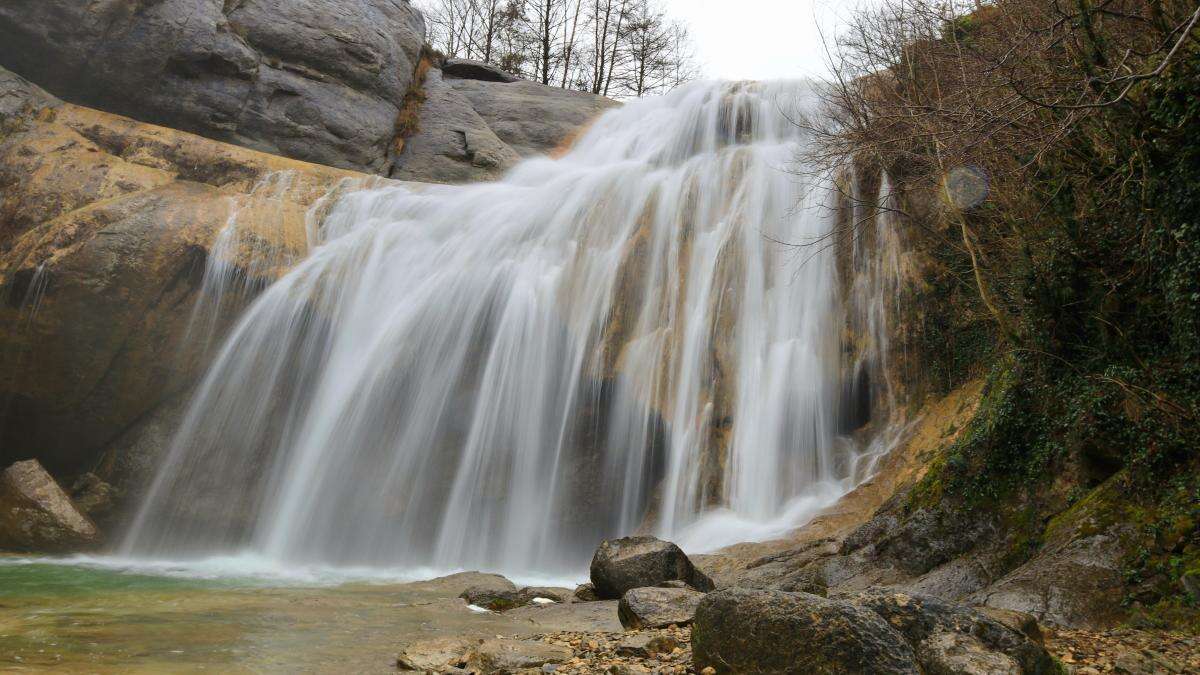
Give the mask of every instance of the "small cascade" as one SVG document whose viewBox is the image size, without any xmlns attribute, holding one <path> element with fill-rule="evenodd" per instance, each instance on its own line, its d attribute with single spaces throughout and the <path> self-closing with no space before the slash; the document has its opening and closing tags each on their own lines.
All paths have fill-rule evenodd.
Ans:
<svg viewBox="0 0 1200 675">
<path fill-rule="evenodd" d="M 893 190 L 886 173 L 879 173 L 877 181 L 862 181 L 852 170 L 849 180 L 849 246 L 842 263 L 848 267 L 848 288 L 845 302 L 846 324 L 855 344 L 850 345 L 851 359 L 847 362 L 849 390 L 846 397 L 849 416 L 858 417 L 852 424 L 860 426 L 870 423 L 872 433 L 867 451 L 853 455 L 854 462 L 848 474 L 856 481 L 866 480 L 874 471 L 876 462 L 902 437 L 904 427 L 893 361 L 891 338 L 896 332 L 900 309 L 903 249 Z"/>
<path fill-rule="evenodd" d="M 783 533 L 850 489 L 861 449 L 838 439 L 842 315 L 833 252 L 781 244 L 822 240 L 833 228 L 829 185 L 790 171 L 807 140 L 791 120 L 814 105 L 806 84 L 704 83 L 608 112 L 565 157 L 525 161 L 500 183 L 415 190 L 397 185 L 345 191 L 313 205 L 303 258 L 260 261 L 266 270 L 296 265 L 260 295 L 220 346 L 121 550 L 128 555 L 170 558 L 250 552 L 286 563 L 560 572 L 581 570 L 599 538 L 646 530 L 703 547 Z M 222 261 L 253 245 L 236 209 L 206 277 L 207 303 L 231 286 Z M 289 180 L 285 174 L 269 178 L 251 198 L 269 201 Z M 887 288 L 863 287 L 862 298 L 883 296 Z M 887 323 L 867 312 L 867 325 Z"/>
<path fill-rule="evenodd" d="M 23 283 L 14 284 L 14 288 L 18 289 L 17 294 L 19 306 L 16 330 L 32 337 L 38 313 L 51 280 L 51 276 L 46 262 L 42 262 L 31 271 L 26 270 L 18 273 Z M 0 363 L 4 372 L 21 373 L 29 367 L 23 350 L 0 350 Z M 12 405 L 12 393 L 0 397 L 0 428 L 2 428 Z"/>
</svg>

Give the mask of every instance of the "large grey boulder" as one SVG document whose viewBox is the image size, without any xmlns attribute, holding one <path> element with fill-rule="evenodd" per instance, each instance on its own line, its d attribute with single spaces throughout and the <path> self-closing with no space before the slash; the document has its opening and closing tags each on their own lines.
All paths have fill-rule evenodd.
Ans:
<svg viewBox="0 0 1200 675">
<path fill-rule="evenodd" d="M 0 473 L 0 550 L 60 552 L 90 547 L 98 543 L 99 533 L 92 521 L 82 514 L 70 498 L 36 460 L 25 460 L 14 464 Z"/>
<path fill-rule="evenodd" d="M 626 629 L 636 630 L 665 628 L 671 625 L 684 626 L 692 623 L 699 603 L 704 598 L 704 594 L 687 588 L 657 588 L 650 587 L 632 589 L 623 596 L 618 606 L 618 616 L 621 623 Z"/>
<path fill-rule="evenodd" d="M 0 5 L 0 64 L 35 82 L 68 101 L 191 132 L 259 150 L 328 165 L 377 173 L 387 172 L 399 109 L 411 85 L 424 38 L 424 20 L 407 0 L 105 0 L 8 0 Z"/>
<path fill-rule="evenodd" d="M 714 583 L 696 568 L 680 548 L 672 543 L 663 541 L 651 536 L 635 536 L 603 541 L 597 549 L 590 566 L 591 581 L 598 597 L 605 599 L 620 599 L 631 589 L 662 585 L 666 582 L 676 580 L 682 581 L 699 591 L 709 591 L 714 589 Z"/>
<path fill-rule="evenodd" d="M 695 671 L 699 672 L 711 667 L 718 673 L 790 673 L 801 675 L 856 673 L 917 675 L 920 671 L 913 650 L 900 634 L 878 615 L 868 609 L 845 602 L 802 593 L 734 588 L 711 593 L 700 602 L 693 625 L 692 640 Z"/>
</svg>

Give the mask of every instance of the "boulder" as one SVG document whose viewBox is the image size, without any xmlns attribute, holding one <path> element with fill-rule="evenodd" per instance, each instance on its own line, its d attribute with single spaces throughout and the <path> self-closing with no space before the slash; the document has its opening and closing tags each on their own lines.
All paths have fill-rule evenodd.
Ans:
<svg viewBox="0 0 1200 675">
<path fill-rule="evenodd" d="M 718 673 L 793 673 L 797 675 L 819 673 L 859 673 L 916 675 L 920 672 L 914 652 L 902 635 L 872 611 L 846 602 L 803 593 L 733 588 L 710 593 L 699 603 L 692 632 L 693 666 L 698 673 L 709 667 Z"/>
<path fill-rule="evenodd" d="M 689 589 L 663 588 L 635 588 L 625 593 L 618 606 L 618 616 L 624 628 L 636 630 L 664 628 L 673 624 L 678 626 L 691 625 L 698 605 L 705 594 Z"/>
<path fill-rule="evenodd" d="M 711 591 L 714 587 L 714 582 L 696 568 L 680 548 L 674 544 L 649 536 L 635 536 L 602 542 L 595 553 L 590 566 L 591 581 L 598 596 L 605 599 L 621 598 L 631 589 L 655 586 L 674 580 L 682 581 L 699 591 Z"/>
<path fill-rule="evenodd" d="M 28 460 L 12 464 L 0 474 L 0 549 L 21 551 L 62 552 L 88 548 L 99 543 L 99 533 L 92 521 L 82 514 L 70 498 L 36 460 Z"/>
<path fill-rule="evenodd" d="M 876 589 L 860 594 L 854 599 L 854 603 L 881 616 L 913 646 L 925 671 L 932 673 L 968 673 L 1005 672 L 1034 674 L 1057 673 L 1055 662 L 1042 646 L 1023 633 L 970 608 L 929 596 L 896 592 Z"/>
<path fill-rule="evenodd" d="M 495 82 L 507 83 L 518 82 L 520 78 L 494 65 L 479 61 L 467 59 L 448 58 L 441 65 L 441 70 L 446 77 Z"/>
<path fill-rule="evenodd" d="M 470 102 L 444 80 L 440 71 L 434 69 L 427 72 L 424 87 L 424 98 L 419 115 L 419 129 L 406 139 L 402 152 L 397 155 L 390 175 L 394 178 L 424 182 L 462 183 L 497 179 L 520 160 L 520 156 L 499 138 L 473 108 Z"/>
<path fill-rule="evenodd" d="M 327 165 L 375 173 L 386 173 L 400 109 L 411 86 L 424 39 L 424 18 L 405 0 L 157 0 L 153 2 L 78 2 L 74 0 L 10 0 L 0 5 L 0 65 L 27 77 L 68 101 L 263 151 Z"/>
</svg>

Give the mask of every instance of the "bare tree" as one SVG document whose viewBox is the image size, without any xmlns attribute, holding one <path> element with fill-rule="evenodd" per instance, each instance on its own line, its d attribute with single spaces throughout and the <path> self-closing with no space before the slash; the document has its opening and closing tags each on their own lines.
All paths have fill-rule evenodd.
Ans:
<svg viewBox="0 0 1200 675">
<path fill-rule="evenodd" d="M 634 7 L 625 31 L 625 59 L 618 74 L 619 84 L 625 92 L 637 98 L 666 91 L 689 79 L 695 70 L 692 60 L 686 28 L 676 22 L 670 21 L 656 3 L 646 0 L 639 0 Z"/>
<path fill-rule="evenodd" d="M 696 76 L 687 27 L 668 19 L 655 0 L 425 0 L 420 4 L 427 16 L 430 29 L 429 42 L 447 56 L 480 60 L 544 84 L 579 89 L 607 96 L 641 96 L 661 92 Z"/>
</svg>

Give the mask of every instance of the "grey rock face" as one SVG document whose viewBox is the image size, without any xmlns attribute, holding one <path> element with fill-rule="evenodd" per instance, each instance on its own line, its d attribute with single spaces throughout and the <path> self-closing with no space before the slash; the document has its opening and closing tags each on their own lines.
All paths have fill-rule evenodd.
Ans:
<svg viewBox="0 0 1200 675">
<path fill-rule="evenodd" d="M 915 654 L 903 637 L 878 615 L 865 608 L 808 594 L 733 588 L 710 593 L 701 601 L 696 614 L 692 636 L 694 666 L 697 671 L 710 667 L 719 673 L 789 673 L 809 675 L 820 673 L 859 673 L 916 675 L 919 671 Z"/>
<path fill-rule="evenodd" d="M 427 73 L 423 90 L 425 96 L 416 133 L 406 139 L 403 149 L 394 159 L 393 178 L 425 182 L 458 183 L 497 179 L 523 158 L 549 154 L 567 145 L 584 125 L 618 103 L 589 93 L 569 91 L 525 81 L 502 81 L 463 62 L 450 60 L 442 70 L 432 69 Z"/>
<path fill-rule="evenodd" d="M 466 98 L 477 113 L 500 139 L 523 158 L 548 153 L 569 143 L 585 125 L 605 111 L 619 105 L 614 101 L 588 93 L 545 86 L 537 83 L 525 81 L 503 83 L 461 79 L 447 80 L 452 87 Z"/>
<path fill-rule="evenodd" d="M 656 586 L 671 580 L 682 580 L 696 590 L 711 591 L 714 587 L 713 582 L 695 567 L 679 547 L 650 536 L 635 536 L 602 542 L 594 555 L 590 568 L 591 581 L 598 596 L 605 599 L 621 598 L 632 589 Z"/>
<path fill-rule="evenodd" d="M 469 101 L 443 79 L 439 70 L 429 70 L 424 84 L 425 100 L 421 110 L 418 132 L 406 140 L 403 151 L 394 159 L 393 178 L 426 182 L 457 183 L 496 179 L 520 160 L 520 156 L 497 136 L 473 108 Z"/>
<path fill-rule="evenodd" d="M 972 609 L 929 596 L 874 590 L 859 595 L 853 602 L 881 616 L 913 646 L 925 671 L 931 673 L 1011 672 L 1016 673 L 1056 673 L 1054 662 L 1044 648 L 1026 635 Z"/>
<path fill-rule="evenodd" d="M 11 0 L 0 6 L 0 64 L 34 81 L 66 100 L 264 151 L 323 164 L 378 173 L 386 171 L 400 104 L 408 91 L 424 37 L 423 17 L 405 0 L 141 0 L 80 3 L 74 0 Z"/>
<path fill-rule="evenodd" d="M 622 598 L 618 606 L 618 616 L 624 628 L 636 630 L 662 628 L 672 625 L 682 626 L 691 624 L 698 606 L 705 594 L 690 589 L 682 588 L 638 588 L 628 591 Z"/>
<path fill-rule="evenodd" d="M 82 514 L 64 491 L 36 460 L 25 460 L 12 465 L 0 473 L 0 550 L 61 552 L 89 547 L 99 542 L 99 533 L 94 524 Z"/>
<path fill-rule="evenodd" d="M 498 612 L 506 611 L 531 604 L 536 599 L 546 599 L 559 603 L 563 602 L 570 593 L 569 589 L 560 589 L 544 587 L 525 587 L 518 590 L 514 585 L 504 586 L 496 584 L 471 586 L 459 596 L 470 604 Z"/>
</svg>

